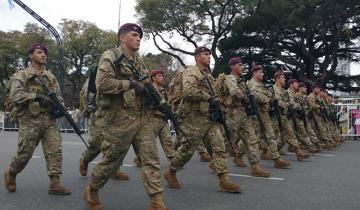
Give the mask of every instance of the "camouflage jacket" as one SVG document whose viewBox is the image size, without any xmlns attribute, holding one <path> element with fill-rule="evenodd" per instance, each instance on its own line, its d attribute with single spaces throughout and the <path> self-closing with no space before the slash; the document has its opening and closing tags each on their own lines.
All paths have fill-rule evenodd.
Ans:
<svg viewBox="0 0 360 210">
<path fill-rule="evenodd" d="M 321 105 L 318 97 L 313 93 L 311 93 L 307 98 L 309 104 L 310 110 L 314 112 L 314 114 L 320 114 L 320 109 Z"/>
<path fill-rule="evenodd" d="M 283 115 L 286 115 L 288 112 L 289 105 L 291 102 L 291 100 L 287 91 L 282 87 L 275 84 L 274 83 L 273 87 L 275 94 L 275 99 L 279 100 L 278 101 L 279 106 Z"/>
<path fill-rule="evenodd" d="M 24 69 L 18 71 L 11 77 L 10 84 L 10 91 L 9 100 L 14 104 L 11 112 L 14 119 L 17 119 L 22 116 L 27 112 L 29 112 L 35 117 L 41 114 L 48 114 L 49 108 L 51 107 L 41 107 L 38 101 L 36 101 L 36 93 L 46 94 L 41 84 L 38 80 L 33 77 L 37 72 L 35 69 L 30 66 Z M 59 100 L 63 102 L 59 85 L 57 81 L 55 76 L 49 71 L 44 69 L 39 77 L 44 81 L 46 85 L 52 92 L 56 93 Z"/>
<path fill-rule="evenodd" d="M 253 78 L 247 82 L 248 86 L 251 92 L 254 96 L 255 101 L 259 107 L 259 110 L 265 112 L 271 111 L 270 110 L 270 101 L 273 99 L 271 91 L 266 88 L 265 87 L 262 82 L 257 81 Z"/>
<path fill-rule="evenodd" d="M 230 75 L 226 75 L 226 78 L 225 83 L 228 89 L 228 93 L 226 97 L 223 102 L 223 104 L 227 107 L 240 107 L 244 109 L 245 108 L 242 104 L 241 101 L 245 96 L 245 89 L 244 84 L 239 84 L 238 81 L 238 77 L 232 74 L 228 74 Z"/>
<path fill-rule="evenodd" d="M 208 114 L 209 110 L 209 105 L 208 101 L 211 97 L 208 85 L 204 77 L 208 77 L 212 86 L 214 87 L 215 79 L 211 75 L 207 69 L 200 69 L 199 65 L 195 65 L 190 67 L 185 71 L 183 73 L 182 83 L 183 89 L 182 93 L 183 103 L 182 105 L 185 112 L 188 112 L 192 110 L 201 111 L 199 112 Z"/>
<path fill-rule="evenodd" d="M 123 59 L 117 66 L 115 62 L 122 54 L 126 54 L 125 50 L 119 47 L 112 50 L 106 50 L 102 55 L 99 61 L 97 73 L 95 82 L 98 96 L 99 108 L 104 109 L 109 109 L 116 110 L 125 109 L 138 111 L 142 110 L 142 101 L 145 100 L 145 96 L 141 96 L 136 93 L 134 88 L 130 88 L 130 82 L 129 78 L 136 79 L 130 69 L 130 65 Z M 134 66 L 139 70 L 142 75 L 149 75 L 140 57 L 137 53 L 133 59 L 129 58 L 133 63 Z"/>
</svg>

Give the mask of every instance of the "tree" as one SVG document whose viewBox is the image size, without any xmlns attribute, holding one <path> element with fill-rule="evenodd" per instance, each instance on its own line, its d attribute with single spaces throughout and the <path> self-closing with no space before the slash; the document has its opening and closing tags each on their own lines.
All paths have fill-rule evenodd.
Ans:
<svg viewBox="0 0 360 210">
<path fill-rule="evenodd" d="M 240 17 L 242 5 L 239 0 L 180 0 L 176 1 L 168 0 L 137 0 L 136 10 L 139 15 L 139 21 L 145 32 L 151 36 L 156 46 L 161 52 L 169 54 L 178 60 L 184 67 L 185 64 L 182 58 L 172 51 L 180 52 L 189 55 L 193 55 L 194 50 L 201 41 L 210 48 L 215 62 L 213 74 L 218 75 L 219 59 L 217 48 L 219 40 L 226 37 L 231 30 L 231 26 L 234 22 L 236 17 Z M 178 47 L 171 41 L 164 36 L 165 33 L 170 35 L 170 39 L 176 34 L 181 36 L 185 42 L 191 45 L 192 49 L 189 50 Z M 167 50 L 163 48 L 160 43 L 166 46 Z"/>
<path fill-rule="evenodd" d="M 328 88 L 347 91 L 359 89 L 351 87 L 351 81 L 360 79 L 360 75 L 356 76 L 342 75 L 336 71 L 339 59 L 348 59 L 349 61 L 356 62 L 360 61 L 360 50 L 359 46 L 356 42 L 360 35 L 360 26 L 359 22 L 360 14 L 360 2 L 353 0 L 346 0 L 342 1 L 330 0 L 325 1 L 321 0 L 301 0 L 297 1 L 281 0 L 271 0 L 265 1 L 257 0 L 244 6 L 246 14 L 246 18 L 238 18 L 235 22 L 230 36 L 221 40 L 220 49 L 223 56 L 224 62 L 232 55 L 238 55 L 243 56 L 249 64 L 254 61 L 259 63 L 272 64 L 278 67 L 286 65 L 286 70 L 293 76 L 311 84 L 316 83 L 323 87 L 327 84 Z"/>
<path fill-rule="evenodd" d="M 162 69 L 160 70 L 164 71 L 164 77 L 165 77 L 163 86 L 166 87 L 168 86 L 175 73 L 174 69 L 172 68 L 173 64 L 173 58 L 169 55 L 165 53 L 158 54 L 156 55 L 149 53 L 146 55 L 142 56 L 143 62 L 144 60 L 145 65 L 149 71 L 156 69 Z"/>
<path fill-rule="evenodd" d="M 68 104 L 73 105 L 78 101 L 79 93 L 84 82 L 89 67 L 96 64 L 102 52 L 106 49 L 115 46 L 117 38 L 115 32 L 107 32 L 100 29 L 94 24 L 86 21 L 79 20 L 79 21 L 63 19 L 61 23 L 59 24 L 61 33 L 64 43 L 64 53 L 67 72 L 65 84 L 64 97 Z"/>
</svg>

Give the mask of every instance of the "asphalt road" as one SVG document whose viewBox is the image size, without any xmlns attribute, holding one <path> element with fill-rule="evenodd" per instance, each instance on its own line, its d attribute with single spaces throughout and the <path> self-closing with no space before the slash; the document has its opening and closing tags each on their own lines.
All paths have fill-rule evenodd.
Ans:
<svg viewBox="0 0 360 210">
<path fill-rule="evenodd" d="M 202 210 L 273 209 L 278 210 L 283 209 L 298 210 L 296 209 L 356 210 L 360 209 L 360 141 L 347 141 L 342 146 L 331 151 L 326 151 L 312 157 L 309 161 L 297 162 L 295 155 L 289 154 L 283 158 L 294 161 L 291 169 L 273 169 L 273 161 L 262 161 L 261 163 L 264 167 L 272 172 L 272 178 L 266 179 L 249 177 L 250 169 L 234 167 L 230 161 L 232 180 L 241 184 L 244 190 L 243 194 L 231 194 L 218 192 L 218 186 L 217 177 L 209 171 L 207 163 L 200 162 L 197 153 L 183 170 L 178 173 L 178 178 L 182 185 L 182 189 L 170 189 L 165 187 L 164 195 L 167 206 L 172 210 Z M 44 157 L 40 145 L 36 150 L 33 157 L 22 173 L 17 176 L 17 192 L 9 193 L 4 187 L 4 179 L 0 178 L 0 210 L 43 210 L 56 209 L 60 210 L 79 209 L 87 209 L 82 198 L 82 193 L 88 181 L 88 177 L 81 177 L 78 171 L 78 164 L 80 155 L 85 148 L 78 137 L 73 134 L 62 134 L 63 140 L 64 173 L 62 177 L 63 184 L 71 189 L 73 195 L 61 197 L 47 194 L 48 180 L 46 173 Z M 100 198 L 104 205 L 105 209 L 114 210 L 147 210 L 149 200 L 144 190 L 140 177 L 140 169 L 133 166 L 134 153 L 131 148 L 125 159 L 123 170 L 130 175 L 130 181 L 118 181 L 110 180 L 100 192 Z M 12 155 L 16 151 L 17 132 L 0 132 L 0 172 L 2 177 L 8 166 Z M 167 161 L 160 147 L 162 171 L 167 168 Z M 90 172 L 94 165 L 90 163 Z"/>
</svg>

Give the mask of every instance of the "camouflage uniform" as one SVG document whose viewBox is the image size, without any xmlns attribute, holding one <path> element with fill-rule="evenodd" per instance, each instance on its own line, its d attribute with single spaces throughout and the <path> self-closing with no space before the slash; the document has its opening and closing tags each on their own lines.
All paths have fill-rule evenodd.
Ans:
<svg viewBox="0 0 360 210">
<path fill-rule="evenodd" d="M 238 85 L 236 76 L 232 74 L 226 76 L 225 84 L 226 84 L 228 91 L 227 97 L 223 100 L 223 104 L 226 108 L 226 118 L 229 125 L 232 131 L 232 143 L 237 144 L 241 139 L 244 147 L 237 150 L 236 153 L 241 156 L 244 152 L 244 148 L 248 156 L 249 164 L 255 164 L 259 162 L 259 146 L 258 148 L 259 141 L 256 135 L 252 124 L 252 120 L 248 116 L 245 110 L 245 108 L 241 101 L 244 100 L 245 94 L 245 89 L 244 84 Z"/>
<path fill-rule="evenodd" d="M 151 120 L 154 128 L 155 135 L 159 138 L 161 145 L 168 160 L 171 160 L 175 155 L 175 141 L 174 143 L 173 138 L 171 135 L 170 126 L 169 128 L 168 120 L 166 119 L 164 114 L 159 111 L 155 109 L 154 109 L 150 111 Z M 161 88 L 158 93 L 163 97 L 161 98 L 166 99 L 165 94 L 165 89 Z"/>
<path fill-rule="evenodd" d="M 276 159 L 280 158 L 280 155 L 278 151 L 276 138 L 274 132 L 272 122 L 269 116 L 270 106 L 270 100 L 272 100 L 272 95 L 270 91 L 264 87 L 264 86 L 261 82 L 257 81 L 253 78 L 252 79 L 248 81 L 248 86 L 251 92 L 254 96 L 254 98 L 259 108 L 259 110 L 262 116 L 265 127 L 265 132 L 264 130 L 267 140 L 268 140 L 270 145 L 266 145 L 268 148 L 270 152 L 271 156 L 272 159 Z M 254 130 L 260 130 L 260 127 L 258 122 L 256 118 L 252 116 L 253 124 L 257 129 Z"/>
<path fill-rule="evenodd" d="M 96 101 L 96 95 L 90 92 L 88 92 L 88 87 L 89 79 L 87 79 L 82 88 L 79 95 L 80 101 L 80 108 L 84 114 L 84 116 L 88 116 L 90 125 L 89 126 L 89 138 L 88 143 L 89 147 L 82 153 L 80 161 L 80 173 L 85 176 L 87 172 L 87 167 L 88 163 L 94 160 L 101 152 L 101 144 L 103 140 L 102 133 L 102 129 L 101 127 L 103 123 L 103 117 L 100 112 L 96 112 L 96 107 L 88 106 L 88 98 L 88 94 L 92 94 L 94 95 L 89 96 L 89 101 L 93 96 Z M 128 176 L 121 172 L 119 167 L 118 173 L 123 174 L 124 176 Z M 97 106 L 94 103 L 93 106 Z"/>
<path fill-rule="evenodd" d="M 47 174 L 50 176 L 60 176 L 62 173 L 62 151 L 61 138 L 56 120 L 54 118 L 50 117 L 48 108 L 42 107 L 36 99 L 36 93 L 46 94 L 40 83 L 37 79 L 31 79 L 34 74 L 36 74 L 36 70 L 31 67 L 29 67 L 15 73 L 11 78 L 10 87 L 10 98 L 15 104 L 12 112 L 12 116 L 19 121 L 20 127 L 18 135 L 18 149 L 11 162 L 9 170 L 16 174 L 21 172 L 25 167 L 32 156 L 35 149 L 41 141 L 46 162 Z M 42 74 L 39 75 L 51 91 L 56 93 L 60 101 L 62 101 L 61 94 L 58 83 L 54 75 L 44 69 Z"/>
<path fill-rule="evenodd" d="M 288 91 L 290 97 L 290 101 L 292 102 L 294 114 L 293 119 L 294 132 L 298 135 L 296 135 L 301 146 L 301 148 L 306 149 L 312 152 L 315 152 L 316 148 L 315 147 L 311 141 L 309 135 L 307 134 L 303 117 L 306 121 L 306 116 L 302 116 L 302 111 L 304 111 L 304 115 L 305 115 L 305 111 L 303 108 L 304 100 L 300 93 L 293 90 L 289 88 L 287 91 Z"/>
<path fill-rule="evenodd" d="M 183 120 L 182 127 L 191 144 L 182 139 L 182 144 L 178 149 L 175 156 L 170 163 L 170 168 L 175 171 L 179 170 L 190 160 L 199 144 L 202 140 L 210 141 L 209 144 L 212 148 L 212 158 L 210 163 L 213 167 L 215 172 L 217 175 L 228 174 L 229 170 L 227 165 L 226 158 L 224 140 L 221 131 L 221 123 L 209 121 L 209 102 L 210 96 L 207 84 L 204 79 L 206 75 L 213 84 L 215 79 L 211 75 L 207 73 L 208 69 L 200 69 L 196 64 L 184 72 L 182 81 L 183 83 L 183 104 L 182 102 Z"/>
<path fill-rule="evenodd" d="M 314 130 L 316 129 L 318 136 L 318 138 L 329 146 L 329 145 L 331 141 L 331 137 L 327 131 L 326 123 L 323 117 L 321 117 L 320 112 L 321 103 L 319 98 L 313 93 L 312 93 L 307 97 L 311 113 L 311 124 Z"/>
<path fill-rule="evenodd" d="M 116 59 L 120 57 L 120 54 L 125 54 L 125 50 L 119 47 L 114 49 L 115 53 L 111 50 L 105 51 L 99 61 L 98 69 L 96 79 L 96 87 L 98 92 L 99 112 L 104 116 L 102 128 L 102 134 L 104 139 L 101 145 L 101 150 L 104 156 L 94 169 L 90 179 L 89 186 L 92 189 L 99 189 L 103 187 L 110 177 L 117 169 L 121 164 L 133 141 L 140 140 L 140 156 L 142 160 L 142 178 L 148 195 L 162 194 L 163 189 L 160 182 L 160 162 L 155 140 L 154 129 L 150 120 L 148 110 L 143 107 L 141 101 L 145 99 L 136 92 L 134 88 L 130 88 L 131 81 L 127 78 L 134 78 L 128 63 L 123 59 L 119 65 L 115 65 Z M 138 54 L 136 54 L 133 60 L 133 64 L 140 70 L 142 74 L 148 74 Z"/>
<path fill-rule="evenodd" d="M 332 139 L 336 142 L 341 142 L 342 137 L 341 136 L 337 131 L 337 129 L 334 121 L 335 119 L 330 117 L 332 116 L 335 111 L 336 114 L 336 108 L 326 100 L 324 99 L 323 98 L 323 103 L 327 112 L 328 116 L 327 123 L 329 132 L 332 137 Z"/>
<path fill-rule="evenodd" d="M 182 68 L 180 69 L 179 69 L 169 85 L 169 90 L 171 90 L 171 95 L 168 95 L 168 97 L 173 113 L 177 116 L 177 120 L 181 123 L 183 119 L 181 118 L 183 117 L 181 111 L 182 111 L 179 107 L 181 102 L 182 94 L 182 84 L 175 84 L 179 82 L 182 83 L 181 79 L 182 77 L 183 72 L 187 70 L 189 68 Z M 203 141 L 200 141 L 197 148 L 198 153 L 201 155 L 207 154 L 207 151 Z M 176 149 L 181 143 L 182 136 L 183 135 L 179 134 L 176 139 L 175 145 Z"/>
<path fill-rule="evenodd" d="M 275 135 L 280 143 L 283 141 L 287 142 L 290 146 L 297 148 L 299 147 L 299 144 L 295 135 L 293 128 L 289 119 L 287 115 L 288 113 L 289 104 L 291 103 L 290 98 L 285 89 L 275 84 L 273 87 L 275 97 L 278 101 L 279 107 L 280 108 L 282 125 L 283 128 L 280 130 L 277 119 L 274 115 L 272 118 L 273 122 L 273 127 Z"/>
</svg>

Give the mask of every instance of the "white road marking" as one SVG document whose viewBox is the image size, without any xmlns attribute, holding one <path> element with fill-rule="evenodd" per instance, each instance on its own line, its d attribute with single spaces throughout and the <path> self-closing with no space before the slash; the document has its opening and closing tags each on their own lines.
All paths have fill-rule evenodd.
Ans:
<svg viewBox="0 0 360 210">
<path fill-rule="evenodd" d="M 328 157 L 335 157 L 335 155 L 329 154 L 319 153 L 315 153 L 317 154 L 313 154 L 313 156 Z M 286 154 L 293 155 L 297 155 L 295 153 L 289 152 Z"/>
<path fill-rule="evenodd" d="M 38 159 L 42 157 L 38 156 L 32 156 L 32 158 L 38 158 Z"/>
<path fill-rule="evenodd" d="M 282 181 L 286 179 L 284 178 L 272 177 L 266 178 L 260 177 L 256 177 L 248 175 L 238 174 L 229 174 L 229 176 L 244 177 L 249 178 L 262 179 L 267 180 L 271 180 Z"/>
<path fill-rule="evenodd" d="M 128 164 L 124 164 L 121 166 L 130 167 L 135 167 L 135 165 Z M 97 162 L 99 161 L 93 161 L 89 163 L 95 164 L 99 163 Z"/>
</svg>

